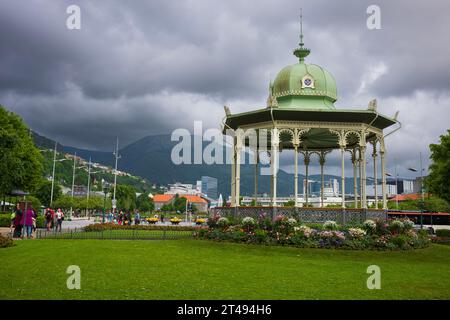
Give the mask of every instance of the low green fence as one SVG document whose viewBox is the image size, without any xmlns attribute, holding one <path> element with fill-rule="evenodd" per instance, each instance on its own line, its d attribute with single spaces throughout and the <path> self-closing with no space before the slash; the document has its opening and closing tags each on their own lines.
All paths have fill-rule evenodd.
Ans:
<svg viewBox="0 0 450 320">
<path fill-rule="evenodd" d="M 60 231 L 50 231 L 39 229 L 36 232 L 36 239 L 94 239 L 117 240 L 160 240 L 181 239 L 192 238 L 195 232 L 191 230 L 186 231 L 172 230 L 138 230 L 134 229 L 128 230 L 113 230 L 91 231 L 85 231 L 82 229 L 67 229 Z"/>
</svg>

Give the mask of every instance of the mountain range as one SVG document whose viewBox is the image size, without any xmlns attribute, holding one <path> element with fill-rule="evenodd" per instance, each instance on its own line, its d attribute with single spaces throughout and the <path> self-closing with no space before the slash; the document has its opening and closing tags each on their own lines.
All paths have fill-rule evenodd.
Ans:
<svg viewBox="0 0 450 320">
<path fill-rule="evenodd" d="M 171 159 L 172 148 L 179 142 L 171 140 L 171 135 L 152 135 L 141 139 L 124 147 L 119 150 L 120 158 L 118 164 L 118 169 L 147 179 L 153 183 L 160 185 L 165 185 L 178 182 L 195 184 L 203 175 L 218 178 L 218 191 L 225 198 L 230 194 L 231 164 L 185 164 L 175 165 Z M 76 153 L 84 159 L 90 159 L 94 162 L 110 166 L 114 166 L 114 156 L 112 152 L 95 151 L 66 146 L 59 146 L 57 150 L 72 154 Z M 255 170 L 253 165 L 245 164 L 241 166 L 241 195 L 254 195 L 254 174 Z M 288 196 L 294 194 L 294 176 L 280 169 L 278 173 L 277 194 L 281 196 Z M 33 131 L 34 140 L 37 146 L 49 149 L 54 148 L 55 142 Z M 265 193 L 270 194 L 270 175 L 258 175 L 259 194 Z M 348 177 L 345 182 L 347 190 L 353 190 L 353 178 Z M 341 182 L 340 177 L 332 175 L 325 175 L 325 180 L 336 179 Z M 303 192 L 302 187 L 303 175 L 299 174 L 299 193 Z M 309 175 L 311 180 L 320 180 L 320 175 Z"/>
</svg>

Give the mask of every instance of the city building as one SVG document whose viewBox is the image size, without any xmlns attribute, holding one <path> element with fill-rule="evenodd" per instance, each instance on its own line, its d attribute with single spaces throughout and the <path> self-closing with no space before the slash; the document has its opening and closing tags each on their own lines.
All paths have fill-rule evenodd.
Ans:
<svg viewBox="0 0 450 320">
<path fill-rule="evenodd" d="M 218 179 L 217 179 L 213 177 L 206 176 L 202 176 L 201 179 L 201 193 L 205 195 L 207 197 L 213 199 L 217 199 L 218 195 Z"/>
<path fill-rule="evenodd" d="M 164 193 L 167 194 L 173 194 L 171 195 L 179 194 L 198 195 L 200 194 L 199 190 L 197 189 L 197 185 L 189 184 L 185 184 L 178 182 L 177 182 L 173 184 L 169 184 L 169 189 Z"/>
<path fill-rule="evenodd" d="M 410 180 L 406 180 L 401 178 L 396 179 L 398 180 L 392 179 L 391 179 L 387 181 L 387 185 L 393 185 L 394 187 L 397 186 L 397 189 L 396 194 L 405 194 L 414 193 L 414 181 Z"/>
<path fill-rule="evenodd" d="M 208 208 L 208 201 L 197 195 L 183 194 L 179 194 L 179 197 L 186 198 L 189 204 L 187 205 L 192 204 L 196 207 L 199 212 L 206 212 Z M 154 206 L 155 204 L 155 210 L 160 210 L 164 205 L 168 205 L 173 203 L 174 202 L 176 197 L 175 194 L 157 194 L 153 196 Z"/>
</svg>

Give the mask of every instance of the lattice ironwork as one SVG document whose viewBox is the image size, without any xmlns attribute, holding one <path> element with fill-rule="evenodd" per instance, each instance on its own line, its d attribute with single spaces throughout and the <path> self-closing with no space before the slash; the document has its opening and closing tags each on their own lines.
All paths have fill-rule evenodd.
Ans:
<svg viewBox="0 0 450 320">
<path fill-rule="evenodd" d="M 284 207 L 217 207 L 212 209 L 212 214 L 225 217 L 230 216 L 237 218 L 252 217 L 256 219 L 262 215 L 264 215 L 273 219 L 278 215 L 292 217 L 303 223 L 322 223 L 331 220 L 343 225 L 350 224 L 359 224 L 368 219 L 387 219 L 387 214 L 384 210 L 358 209 L 349 209 L 345 210 L 338 208 L 306 208 Z"/>
</svg>

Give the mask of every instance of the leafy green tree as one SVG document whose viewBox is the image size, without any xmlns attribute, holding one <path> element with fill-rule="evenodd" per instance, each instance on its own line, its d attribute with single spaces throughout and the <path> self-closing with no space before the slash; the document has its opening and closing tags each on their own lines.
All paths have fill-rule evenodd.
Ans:
<svg viewBox="0 0 450 320">
<path fill-rule="evenodd" d="M 184 212 L 186 209 L 186 201 L 187 201 L 185 197 L 179 197 L 177 194 L 173 203 L 173 207 L 175 211 L 177 211 Z"/>
<path fill-rule="evenodd" d="M 148 193 L 142 193 L 136 200 L 136 205 L 138 210 L 145 212 L 149 212 L 154 210 L 154 204 L 153 199 L 149 198 L 147 194 Z"/>
<path fill-rule="evenodd" d="M 136 191 L 133 186 L 125 185 L 117 185 L 116 190 L 117 208 L 125 210 L 134 210 L 136 207 Z"/>
<path fill-rule="evenodd" d="M 47 180 L 41 180 L 41 182 L 39 186 L 39 188 L 34 194 L 41 202 L 46 207 L 50 206 L 52 182 Z M 54 185 L 53 202 L 54 202 L 59 199 L 62 195 L 62 190 L 60 186 L 56 183 Z"/>
<path fill-rule="evenodd" d="M 431 155 L 430 157 L 432 162 L 429 168 L 430 170 L 428 178 L 426 179 L 426 183 L 430 192 L 449 202 L 450 202 L 450 130 L 448 130 L 446 135 L 440 135 L 440 144 L 430 144 Z"/>
<path fill-rule="evenodd" d="M 33 209 L 37 212 L 40 211 L 42 205 L 39 199 L 33 196 L 28 196 L 27 195 L 26 200 L 31 202 L 32 204 Z"/>
<path fill-rule="evenodd" d="M 56 208 L 60 208 L 66 210 L 75 207 L 75 201 L 71 196 L 67 195 L 62 195 L 62 196 L 57 199 L 57 200 L 53 202 L 53 207 Z"/>
<path fill-rule="evenodd" d="M 190 211 L 193 213 L 197 213 L 199 211 L 196 205 L 192 203 L 190 205 Z"/>
<path fill-rule="evenodd" d="M 42 170 L 42 157 L 39 151 L 35 146 L 28 129 L 20 117 L 13 113 L 8 111 L 0 104 L 0 195 L 4 195 L 8 194 L 15 189 L 20 189 L 26 191 L 34 191 L 41 180 Z"/>
<path fill-rule="evenodd" d="M 160 208 L 161 210 L 162 211 L 167 212 L 174 211 L 173 205 L 171 204 L 165 204 Z"/>
</svg>

